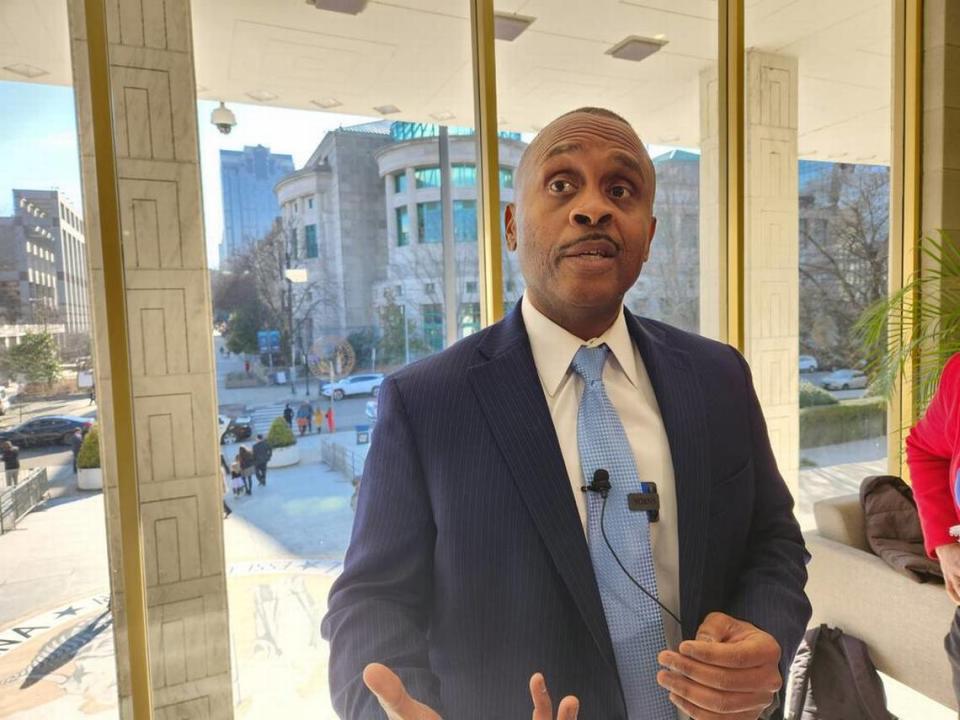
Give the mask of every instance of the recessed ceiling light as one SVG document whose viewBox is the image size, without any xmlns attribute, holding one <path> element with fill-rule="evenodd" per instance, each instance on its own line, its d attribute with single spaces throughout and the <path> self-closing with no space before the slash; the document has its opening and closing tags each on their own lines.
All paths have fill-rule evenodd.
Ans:
<svg viewBox="0 0 960 720">
<path fill-rule="evenodd" d="M 260 102 L 266 102 L 274 100 L 278 98 L 278 95 L 266 90 L 257 90 L 244 93 L 249 97 Z"/>
<path fill-rule="evenodd" d="M 635 61 L 640 61 L 655 53 L 668 43 L 666 40 L 654 38 L 646 38 L 638 36 L 629 36 L 608 50 L 604 53 L 620 59 Z"/>
<path fill-rule="evenodd" d="M 315 105 L 324 109 L 329 109 L 341 106 L 342 102 L 333 97 L 326 97 L 316 100 L 311 100 L 310 102 Z"/>
<path fill-rule="evenodd" d="M 392 104 L 383 105 L 372 108 L 379 113 L 383 115 L 395 114 L 400 112 L 400 109 L 396 106 Z"/>
<path fill-rule="evenodd" d="M 48 74 L 50 74 L 45 70 L 36 66 L 24 63 L 20 63 L 12 65 L 4 66 L 4 69 L 27 78 L 33 78 Z"/>
<path fill-rule="evenodd" d="M 439 121 L 447 121 L 452 119 L 456 117 L 454 113 L 447 111 L 442 111 L 435 113 L 431 113 L 431 117 Z"/>
<path fill-rule="evenodd" d="M 307 0 L 307 5 L 312 5 L 318 9 L 349 14 L 356 15 L 363 11 L 367 5 L 367 0 Z"/>
<path fill-rule="evenodd" d="M 537 19 L 533 17 L 503 13 L 494 13 L 494 34 L 496 39 L 507 41 L 513 41 L 533 23 Z"/>
</svg>

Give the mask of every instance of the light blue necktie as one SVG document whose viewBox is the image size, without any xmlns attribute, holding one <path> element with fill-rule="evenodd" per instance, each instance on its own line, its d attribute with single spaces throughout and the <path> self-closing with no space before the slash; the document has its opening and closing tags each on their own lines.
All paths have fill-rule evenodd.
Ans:
<svg viewBox="0 0 960 720">
<path fill-rule="evenodd" d="M 655 598 L 657 591 L 647 512 L 629 511 L 627 495 L 642 491 L 637 468 L 622 424 L 604 388 L 602 374 L 610 350 L 605 345 L 597 347 L 581 347 L 574 357 L 572 368 L 585 382 L 579 407 L 577 429 L 579 452 L 585 485 L 591 483 L 596 469 L 608 471 L 611 488 L 607 497 L 603 523 L 607 538 L 626 569 Z M 630 720 L 675 720 L 678 712 L 669 700 L 669 693 L 656 683 L 657 654 L 666 647 L 660 607 L 629 580 L 608 548 L 601 531 L 601 516 L 604 500 L 598 492 L 588 492 L 587 497 L 587 532 L 592 561 L 614 650 L 620 680 Z"/>
</svg>

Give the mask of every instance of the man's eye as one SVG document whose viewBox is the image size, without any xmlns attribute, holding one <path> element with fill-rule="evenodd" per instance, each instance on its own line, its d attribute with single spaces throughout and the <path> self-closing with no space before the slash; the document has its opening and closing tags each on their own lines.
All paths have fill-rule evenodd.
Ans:
<svg viewBox="0 0 960 720">
<path fill-rule="evenodd" d="M 572 184 L 566 180 L 554 180 L 549 183 L 548 187 L 552 192 L 563 193 L 568 192 L 572 188 Z"/>
<path fill-rule="evenodd" d="M 621 199 L 628 198 L 632 194 L 630 188 L 622 185 L 621 185 L 611 187 L 610 193 L 613 197 L 617 199 Z"/>
</svg>

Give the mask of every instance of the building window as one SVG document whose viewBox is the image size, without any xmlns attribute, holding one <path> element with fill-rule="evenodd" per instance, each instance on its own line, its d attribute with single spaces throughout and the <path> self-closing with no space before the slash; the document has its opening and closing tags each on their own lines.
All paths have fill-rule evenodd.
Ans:
<svg viewBox="0 0 960 720">
<path fill-rule="evenodd" d="M 406 206 L 396 208 L 397 242 L 397 246 L 406 246 L 410 244 L 410 233 L 408 209 Z"/>
<path fill-rule="evenodd" d="M 313 198 L 308 198 L 307 203 L 308 201 L 308 209 L 313 209 L 314 206 L 314 202 Z"/>
<path fill-rule="evenodd" d="M 438 202 L 429 202 L 417 204 L 418 226 L 418 237 L 420 243 L 429 244 L 442 243 L 442 219 L 441 204 Z"/>
<path fill-rule="evenodd" d="M 476 183 L 476 168 L 474 164 L 453 164 L 451 168 L 452 182 L 453 186 L 458 187 L 473 187 Z"/>
<path fill-rule="evenodd" d="M 298 260 L 298 233 L 296 228 L 293 228 L 291 232 L 290 243 L 290 260 Z"/>
<path fill-rule="evenodd" d="M 394 189 L 396 193 L 405 193 L 407 190 L 407 176 L 405 170 L 404 172 L 400 172 L 394 175 Z"/>
<path fill-rule="evenodd" d="M 444 332 L 443 331 L 443 306 L 440 304 L 425 304 L 420 306 L 420 310 L 423 326 L 424 338 L 427 345 L 431 352 L 436 352 L 443 349 Z"/>
<path fill-rule="evenodd" d="M 403 286 L 398 284 L 395 288 L 395 293 L 396 297 L 402 297 L 403 295 Z"/>
<path fill-rule="evenodd" d="M 456 242 L 476 242 L 477 238 L 477 225 L 476 200 L 457 200 L 453 202 L 454 228 L 454 236 Z"/>
<path fill-rule="evenodd" d="M 417 168 L 415 171 L 416 188 L 440 187 L 440 170 L 436 165 L 431 167 Z"/>
<path fill-rule="evenodd" d="M 307 258 L 314 258 L 318 257 L 318 252 L 316 226 L 315 224 L 310 224 L 305 226 L 305 250 Z"/>
<path fill-rule="evenodd" d="M 511 189 L 514 187 L 513 182 L 513 170 L 509 168 L 500 167 L 499 172 L 499 179 L 500 187 Z"/>
<path fill-rule="evenodd" d="M 465 284 L 465 290 L 467 294 L 475 294 L 477 291 L 477 281 L 467 281 Z"/>
<path fill-rule="evenodd" d="M 424 283 L 424 293 L 431 296 L 435 291 L 435 283 Z"/>
<path fill-rule="evenodd" d="M 462 303 L 460 306 L 459 321 L 460 337 L 465 337 L 474 333 L 480 329 L 480 307 L 479 303 Z"/>
</svg>

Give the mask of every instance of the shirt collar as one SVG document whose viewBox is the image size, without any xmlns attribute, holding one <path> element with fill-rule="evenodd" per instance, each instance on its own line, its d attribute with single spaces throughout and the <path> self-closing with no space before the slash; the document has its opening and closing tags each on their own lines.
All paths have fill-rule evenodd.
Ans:
<svg viewBox="0 0 960 720">
<path fill-rule="evenodd" d="M 629 334 L 622 305 L 619 314 L 613 324 L 600 336 L 586 342 L 555 323 L 538 310 L 524 293 L 521 304 L 521 313 L 531 345 L 535 365 L 546 390 L 551 397 L 556 394 L 567 374 L 574 356 L 582 345 L 593 347 L 604 343 L 610 348 L 611 354 L 634 387 L 640 387 L 632 340 Z"/>
</svg>

